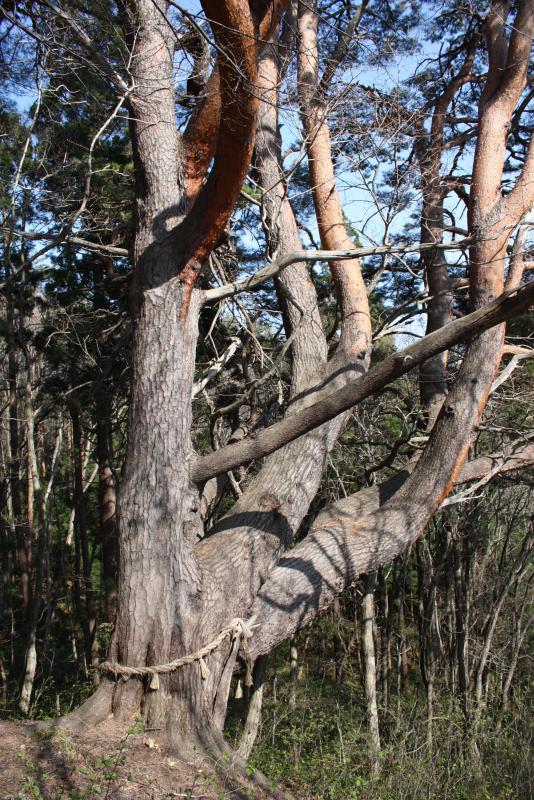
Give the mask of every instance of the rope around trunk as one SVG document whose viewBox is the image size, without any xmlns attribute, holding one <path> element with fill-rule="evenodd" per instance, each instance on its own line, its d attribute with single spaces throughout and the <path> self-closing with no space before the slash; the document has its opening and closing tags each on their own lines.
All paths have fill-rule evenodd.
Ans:
<svg viewBox="0 0 534 800">
<path fill-rule="evenodd" d="M 141 667 L 137 667 L 122 665 L 116 662 L 106 661 L 102 662 L 98 668 L 101 673 L 112 675 L 115 679 L 121 678 L 124 682 L 134 677 L 143 678 L 147 676 L 151 678 L 149 688 L 153 690 L 159 690 L 159 675 L 169 674 L 184 666 L 199 661 L 202 679 L 206 679 L 210 673 L 204 658 L 216 649 L 228 635 L 236 646 L 235 653 L 241 643 L 247 666 L 247 685 L 250 685 L 252 676 L 251 672 L 252 664 L 247 644 L 253 633 L 254 617 L 247 621 L 241 618 L 234 618 L 226 627 L 221 630 L 217 637 L 195 653 L 183 656 L 165 664 Z"/>
</svg>

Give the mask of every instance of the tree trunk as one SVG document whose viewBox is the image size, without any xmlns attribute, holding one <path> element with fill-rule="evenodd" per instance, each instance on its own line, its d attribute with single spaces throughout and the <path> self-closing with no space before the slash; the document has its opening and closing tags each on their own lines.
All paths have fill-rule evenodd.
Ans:
<svg viewBox="0 0 534 800">
<path fill-rule="evenodd" d="M 111 650 L 112 661 L 136 667 L 164 664 L 206 645 L 234 616 L 253 615 L 257 623 L 249 653 L 259 656 L 301 628 L 357 577 L 392 559 L 416 539 L 451 488 L 467 454 L 500 360 L 503 328 L 481 334 L 468 348 L 457 380 L 435 423 L 426 449 L 408 479 L 395 494 L 356 520 L 343 512 L 343 501 L 320 515 L 308 536 L 284 557 L 317 491 L 326 457 L 342 427 L 343 417 L 330 422 L 335 413 L 351 406 L 336 406 L 330 376 L 343 382 L 366 371 L 370 350 L 370 323 L 366 293 L 358 263 L 331 265 L 344 319 L 338 352 L 327 366 L 325 342 L 310 278 L 295 286 L 299 302 L 292 302 L 291 275 L 284 275 L 289 329 L 294 334 L 292 401 L 283 422 L 275 424 L 271 450 L 255 451 L 253 458 L 272 453 L 246 491 L 204 539 L 199 537 L 199 491 L 203 480 L 214 476 L 216 458 L 194 458 L 191 442 L 191 403 L 198 316 L 203 295 L 193 287 L 201 265 L 216 245 L 249 167 L 257 104 L 256 35 L 248 2 L 204 0 L 203 7 L 213 24 L 217 46 L 233 55 L 220 61 L 221 116 L 212 171 L 187 215 L 176 126 L 173 81 L 174 36 L 164 19 L 167 8 L 163 0 L 132 0 L 128 5 L 128 33 L 133 45 L 131 72 L 134 84 L 129 100 L 137 186 L 135 268 L 132 296 L 135 319 L 132 386 L 127 459 L 119 501 L 120 563 L 118 619 Z M 198 660 L 155 681 L 137 677 L 115 684 L 106 679 L 87 708 L 88 717 L 105 716 L 111 707 L 118 718 L 128 718 L 142 709 L 148 728 L 165 731 L 172 747 L 185 756 L 221 748 L 223 722 L 236 652 L 227 639 L 207 659 L 208 673 Z M 346 242 L 341 209 L 335 189 L 324 106 L 313 97 L 317 84 L 317 13 L 301 4 L 301 75 L 304 81 L 303 110 L 314 112 L 309 130 L 319 149 L 310 153 L 312 173 L 325 160 L 326 173 L 313 175 L 317 216 L 325 244 Z M 470 214 L 475 240 L 472 251 L 472 302 L 477 308 L 501 295 L 505 236 L 490 245 L 479 236 L 494 208 L 485 201 Z M 368 675 L 373 674 L 376 711 L 376 675 L 371 608 L 365 618 Z M 324 425 L 312 414 L 308 429 L 299 428 L 301 411 L 323 396 Z M 236 447 L 240 467 L 247 459 L 242 450 L 262 445 L 266 431 Z M 271 212 L 271 228 L 278 224 L 278 214 Z M 376 713 L 375 748 L 379 747 Z M 474 179 L 474 206 L 479 199 Z M 275 119 L 270 141 L 277 136 Z M 409 370 L 403 353 L 402 370 Z"/>
<path fill-rule="evenodd" d="M 376 662 L 373 630 L 375 617 L 374 610 L 374 589 L 376 581 L 376 573 L 371 573 L 365 580 L 364 595 L 361 606 L 362 626 L 362 643 L 364 674 L 364 687 L 367 711 L 367 716 L 369 735 L 369 747 L 371 759 L 371 769 L 374 774 L 380 770 L 380 740 L 376 685 Z"/>
<path fill-rule="evenodd" d="M 190 484 L 188 470 L 190 456 L 191 398 L 197 330 L 198 295 L 194 293 L 186 320 L 179 315 L 183 289 L 175 280 L 145 292 L 136 327 L 133 366 L 134 376 L 129 425 L 128 455 L 119 498 L 121 542 L 119 580 L 119 611 L 112 649 L 113 659 L 121 664 L 146 665 L 167 663 L 178 655 L 192 652 L 209 640 L 211 631 L 202 618 L 210 599 L 203 593 L 202 575 L 194 554 L 194 546 L 197 540 L 197 494 Z M 207 726 L 213 702 L 212 679 L 203 682 L 197 663 L 160 680 L 160 690 L 152 691 L 136 679 L 117 687 L 112 707 L 122 717 L 138 713 L 143 692 L 147 727 L 159 729 L 167 727 L 168 736 L 179 746 L 198 744 L 197 722 Z"/>
<path fill-rule="evenodd" d="M 96 406 L 97 423 L 96 427 L 97 455 L 99 474 L 99 517 L 102 548 L 102 576 L 104 592 L 104 614 L 106 622 L 113 623 L 116 611 L 117 591 L 118 556 L 118 535 L 116 513 L 116 493 L 115 482 L 112 467 L 112 459 L 111 442 L 112 430 L 110 414 L 109 399 L 103 396 L 103 391 L 98 391 Z"/>
<path fill-rule="evenodd" d="M 26 618 L 31 614 L 32 599 L 31 590 L 31 553 L 28 548 L 28 538 L 25 534 L 25 527 L 22 521 L 22 493 L 20 469 L 19 403 L 17 386 L 19 367 L 16 353 L 17 323 L 12 292 L 8 290 L 6 300 L 8 375 L 8 408 L 9 434 L 6 441 L 8 457 L 9 493 L 8 498 L 9 518 L 12 533 L 16 542 L 17 570 L 19 575 L 23 608 Z M 9 278 L 10 271 L 6 268 L 6 273 Z"/>
<path fill-rule="evenodd" d="M 248 760 L 258 734 L 260 726 L 264 683 L 268 657 L 266 656 L 260 656 L 255 662 L 253 674 L 253 684 L 250 689 L 246 719 L 239 741 L 236 751 L 243 759 Z"/>
<path fill-rule="evenodd" d="M 469 700 L 468 691 L 469 687 L 468 654 L 468 635 L 466 615 L 465 589 L 463 580 L 462 565 L 458 542 L 455 542 L 453 547 L 454 571 L 453 575 L 454 583 L 454 607 L 456 655 L 456 660 L 458 679 L 458 688 L 464 719 L 467 723 L 469 716 Z"/>
<path fill-rule="evenodd" d="M 386 715 L 389 707 L 389 674 L 391 666 L 391 626 L 390 599 L 386 577 L 384 570 L 380 569 L 378 572 L 379 592 L 379 604 L 381 624 L 380 626 L 381 634 L 380 657 L 380 683 L 382 699 L 382 706 Z"/>
<path fill-rule="evenodd" d="M 421 243 L 443 242 L 445 208 L 444 203 L 447 193 L 440 174 L 445 137 L 444 133 L 447 110 L 458 89 L 469 77 L 476 50 L 476 41 L 474 37 L 468 44 L 465 61 L 458 74 L 451 78 L 434 105 L 429 134 L 425 130 L 423 121 L 419 126 L 416 148 L 420 166 L 423 201 L 421 213 Z M 447 262 L 442 251 L 431 249 L 422 254 L 422 261 L 425 271 L 425 280 L 430 298 L 428 303 L 426 333 L 431 333 L 451 321 L 453 296 L 449 279 Z M 447 394 L 446 374 L 448 355 L 445 351 L 421 364 L 419 379 L 422 408 L 426 417 L 426 429 L 431 430 Z"/>
<path fill-rule="evenodd" d="M 92 576 L 92 565 L 90 556 L 83 477 L 83 451 L 81 422 L 79 410 L 73 403 L 71 409 L 71 416 L 73 432 L 74 484 L 75 529 L 79 545 L 83 578 L 83 584 L 85 599 L 85 613 L 82 619 L 84 633 L 86 660 L 91 669 L 96 669 L 98 662 L 98 649 L 96 636 L 97 628 L 96 612 Z"/>
<path fill-rule="evenodd" d="M 107 623 L 114 622 L 116 612 L 118 564 L 118 533 L 116 513 L 117 502 L 115 480 L 113 469 L 113 430 L 112 421 L 113 391 L 110 380 L 106 381 L 104 373 L 109 368 L 104 364 L 100 378 L 97 382 L 95 402 L 96 424 L 96 456 L 99 480 L 98 497 L 99 522 L 102 553 L 102 579 L 104 594 L 104 617 Z M 95 285 L 94 298 L 94 307 L 98 310 L 106 310 L 108 303 L 103 286 L 104 270 L 101 261 L 97 259 L 93 268 L 93 280 Z"/>
<path fill-rule="evenodd" d="M 290 646 L 289 657 L 290 661 L 289 678 L 289 707 L 293 712 L 296 707 L 297 699 L 297 693 L 298 673 L 299 669 L 298 662 L 298 656 L 297 641 L 294 636 L 290 641 Z"/>
<path fill-rule="evenodd" d="M 36 565 L 32 595 L 33 599 L 27 635 L 23 674 L 19 704 L 20 710 L 25 714 L 29 713 L 37 665 L 37 633 L 40 615 L 44 603 L 43 592 L 43 582 L 48 546 L 48 529 L 46 507 L 47 496 L 43 493 L 40 480 L 35 447 L 35 430 L 31 378 L 31 361 L 27 348 L 24 346 L 25 366 L 25 424 L 26 442 L 28 454 L 28 479 L 32 484 L 33 490 L 31 495 L 37 505 L 38 523 L 38 535 Z M 34 517 L 32 511 L 29 517 Z"/>
</svg>

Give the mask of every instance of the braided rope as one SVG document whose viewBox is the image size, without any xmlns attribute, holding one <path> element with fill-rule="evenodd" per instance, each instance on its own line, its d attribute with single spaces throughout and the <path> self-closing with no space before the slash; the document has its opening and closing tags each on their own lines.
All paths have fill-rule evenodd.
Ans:
<svg viewBox="0 0 534 800">
<path fill-rule="evenodd" d="M 241 644 L 247 665 L 247 685 L 251 680 L 251 661 L 248 651 L 247 643 L 253 634 L 254 617 L 247 621 L 241 618 L 234 618 L 214 639 L 202 648 L 194 653 L 183 656 L 165 664 L 141 667 L 122 665 L 116 662 L 106 661 L 102 662 L 98 668 L 101 673 L 111 675 L 116 679 L 121 678 L 124 682 L 134 677 L 141 678 L 150 676 L 150 689 L 159 690 L 159 675 L 169 674 L 184 666 L 199 661 L 202 679 L 205 680 L 210 674 L 204 658 L 211 653 L 230 635 L 233 641 Z"/>
</svg>

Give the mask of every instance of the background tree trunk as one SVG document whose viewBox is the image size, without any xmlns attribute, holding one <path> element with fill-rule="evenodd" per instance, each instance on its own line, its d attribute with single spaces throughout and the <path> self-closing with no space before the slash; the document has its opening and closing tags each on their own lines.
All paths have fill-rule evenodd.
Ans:
<svg viewBox="0 0 534 800">
<path fill-rule="evenodd" d="M 364 686 L 367 711 L 367 717 L 369 737 L 369 748 L 371 760 L 371 769 L 374 774 L 380 770 L 380 738 L 377 699 L 376 674 L 376 658 L 373 632 L 375 615 L 374 610 L 374 590 L 376 582 L 376 573 L 371 573 L 364 579 L 364 593 L 361 606 L 362 624 L 362 641 L 364 676 Z"/>
</svg>

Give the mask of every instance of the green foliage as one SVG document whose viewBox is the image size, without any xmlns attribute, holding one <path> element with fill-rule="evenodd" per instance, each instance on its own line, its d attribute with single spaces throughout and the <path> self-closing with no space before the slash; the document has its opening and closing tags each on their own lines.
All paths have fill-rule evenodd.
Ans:
<svg viewBox="0 0 534 800">
<path fill-rule="evenodd" d="M 265 690 L 261 732 L 248 763 L 289 788 L 299 798 L 310 800 L 426 800 L 512 800 L 526 800 L 529 796 L 529 745 L 533 731 L 526 718 L 511 725 L 502 736 L 495 736 L 490 724 L 480 733 L 484 767 L 481 776 L 469 757 L 461 708 L 443 694 L 434 708 L 434 747 L 429 751 L 426 742 L 426 723 L 424 694 L 421 684 L 393 698 L 388 713 L 381 708 L 383 746 L 380 755 L 380 771 L 377 776 L 370 771 L 364 701 L 359 675 L 351 671 L 340 686 L 317 652 L 325 638 L 336 632 L 331 626 L 317 623 L 307 641 L 308 649 L 304 660 L 306 673 L 297 684 L 296 705 L 293 711 L 289 705 L 290 681 L 286 648 L 282 648 L 272 656 L 275 662 Z M 234 700 L 227 722 L 227 736 L 236 741 L 240 730 L 241 703 Z M 276 675 L 276 689 L 273 693 L 273 679 Z M 416 673 L 411 673 L 410 680 L 416 680 Z"/>
</svg>

